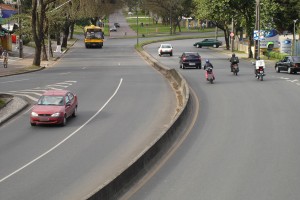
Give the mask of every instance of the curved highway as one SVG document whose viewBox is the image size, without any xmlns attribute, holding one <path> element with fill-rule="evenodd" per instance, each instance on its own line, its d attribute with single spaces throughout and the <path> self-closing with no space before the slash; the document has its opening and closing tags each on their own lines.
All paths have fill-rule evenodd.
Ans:
<svg viewBox="0 0 300 200">
<path fill-rule="evenodd" d="M 300 193 L 299 187 L 300 183 L 300 155 L 299 112 L 298 105 L 300 101 L 300 76 L 283 73 L 277 74 L 272 65 L 267 66 L 265 80 L 261 82 L 255 79 L 252 66 L 250 61 L 240 61 L 240 72 L 238 76 L 234 76 L 229 69 L 228 55 L 216 52 L 208 48 L 196 49 L 192 45 L 196 40 L 185 40 L 183 41 L 170 41 L 175 50 L 174 57 L 157 57 L 157 44 L 146 45 L 145 50 L 152 54 L 157 60 L 169 67 L 179 69 L 178 57 L 184 51 L 198 51 L 204 60 L 208 58 L 213 63 L 216 80 L 214 84 L 209 84 L 205 79 L 204 70 L 192 69 L 179 70 L 199 99 L 200 105 L 198 119 L 188 138 L 168 162 L 136 193 L 129 199 L 134 200 L 142 199 L 147 200 L 154 199 L 175 200 L 190 199 L 213 200 L 251 200 L 255 199 L 272 200 L 292 200 L 299 199 Z"/>
<path fill-rule="evenodd" d="M 23 112 L 17 117 L 0 127 L 0 199 L 10 200 L 71 199 L 85 199 L 121 172 L 134 159 L 144 150 L 148 144 L 162 132 L 171 120 L 175 113 L 176 98 L 170 85 L 161 75 L 147 64 L 135 51 L 133 47 L 135 40 L 107 39 L 102 49 L 86 49 L 81 39 L 54 67 L 34 73 L 1 78 L 1 93 L 9 93 L 23 97 L 33 102 L 47 89 L 67 89 L 73 91 L 78 95 L 79 100 L 78 117 L 69 119 L 65 127 L 53 126 L 43 126 L 31 127 L 29 121 L 29 108 Z"/>
</svg>

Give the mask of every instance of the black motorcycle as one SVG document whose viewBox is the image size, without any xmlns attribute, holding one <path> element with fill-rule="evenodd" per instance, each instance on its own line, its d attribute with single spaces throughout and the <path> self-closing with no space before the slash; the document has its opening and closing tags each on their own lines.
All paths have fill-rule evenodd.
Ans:
<svg viewBox="0 0 300 200">
<path fill-rule="evenodd" d="M 259 80 L 263 81 L 265 75 L 264 68 L 263 66 L 259 66 L 257 70 L 256 68 L 256 78 Z"/>
<path fill-rule="evenodd" d="M 236 63 L 232 65 L 232 70 L 233 74 L 237 76 L 239 71 L 239 67 L 237 63 Z"/>
</svg>

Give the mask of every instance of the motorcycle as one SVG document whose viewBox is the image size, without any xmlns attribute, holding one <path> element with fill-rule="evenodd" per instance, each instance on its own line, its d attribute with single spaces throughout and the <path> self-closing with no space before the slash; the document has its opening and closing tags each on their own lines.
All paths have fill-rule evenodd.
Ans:
<svg viewBox="0 0 300 200">
<path fill-rule="evenodd" d="M 264 72 L 265 67 L 265 63 L 264 60 L 257 60 L 255 63 L 255 74 L 257 79 L 261 81 L 263 81 L 265 74 L 265 70 Z"/>
<path fill-rule="evenodd" d="M 263 81 L 263 76 L 264 78 L 265 74 L 263 66 L 259 66 L 257 70 L 256 68 L 256 78 L 259 80 Z"/>
<path fill-rule="evenodd" d="M 213 82 L 215 79 L 213 72 L 213 68 L 211 67 L 207 67 L 206 70 L 206 80 L 210 82 L 212 85 L 213 83 Z"/>
<path fill-rule="evenodd" d="M 239 67 L 237 63 L 236 63 L 232 65 L 232 70 L 233 74 L 237 76 L 239 71 Z"/>
</svg>

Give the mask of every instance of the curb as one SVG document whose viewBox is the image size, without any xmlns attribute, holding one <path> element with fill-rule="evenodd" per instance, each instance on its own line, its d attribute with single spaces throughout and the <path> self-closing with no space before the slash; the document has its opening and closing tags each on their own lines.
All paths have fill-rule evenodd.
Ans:
<svg viewBox="0 0 300 200">
<path fill-rule="evenodd" d="M 12 98 L 0 111 L 1 115 L 0 120 L 0 125 L 1 125 L 9 120 L 15 116 L 27 107 L 29 103 L 23 99 L 19 97 L 12 97 Z"/>
</svg>

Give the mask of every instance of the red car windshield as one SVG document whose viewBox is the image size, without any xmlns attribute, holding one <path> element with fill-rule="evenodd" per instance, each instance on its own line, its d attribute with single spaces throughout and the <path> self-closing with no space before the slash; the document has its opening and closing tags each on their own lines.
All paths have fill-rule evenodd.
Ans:
<svg viewBox="0 0 300 200">
<path fill-rule="evenodd" d="M 38 104 L 39 105 L 52 105 L 63 106 L 64 104 L 64 97 L 62 96 L 43 96 L 39 99 Z"/>
</svg>

